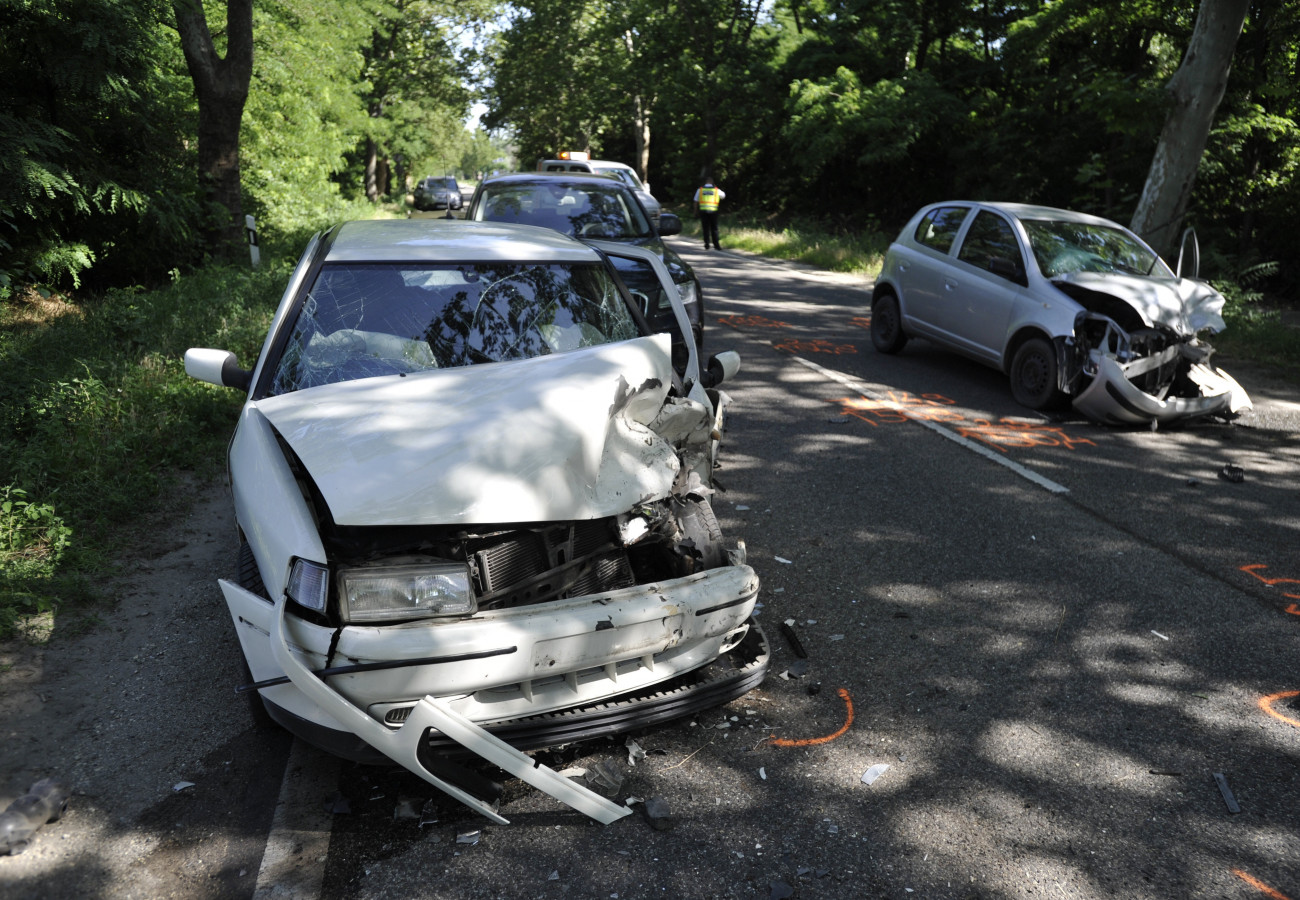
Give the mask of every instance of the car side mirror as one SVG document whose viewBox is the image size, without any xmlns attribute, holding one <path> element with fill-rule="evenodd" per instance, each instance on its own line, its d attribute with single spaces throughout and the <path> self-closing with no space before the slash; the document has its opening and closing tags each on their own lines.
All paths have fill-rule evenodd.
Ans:
<svg viewBox="0 0 1300 900">
<path fill-rule="evenodd" d="M 678 216 L 669 212 L 664 211 L 660 214 L 658 231 L 661 237 L 665 237 L 680 234 L 682 230 L 682 222 Z"/>
<path fill-rule="evenodd" d="M 252 372 L 239 368 L 235 354 L 224 350 L 200 348 L 190 348 L 185 353 L 185 370 L 188 375 L 198 380 L 220 386 L 234 388 L 247 392 L 251 383 Z"/>
<path fill-rule="evenodd" d="M 739 372 L 741 359 L 737 351 L 724 351 L 711 357 L 708 364 L 707 369 L 700 379 L 702 386 L 707 389 L 715 387 L 728 379 L 733 378 Z"/>
<path fill-rule="evenodd" d="M 1177 264 L 1175 271 L 1176 276 L 1181 279 L 1185 277 L 1193 279 L 1197 279 L 1199 275 L 1199 263 L 1200 259 L 1199 244 L 1194 228 L 1188 227 L 1184 231 L 1181 239 Z M 1185 261 L 1188 272 L 1184 273 Z"/>
<path fill-rule="evenodd" d="M 1026 279 L 1021 266 L 1016 262 L 1007 258 L 991 257 L 988 263 L 988 269 L 991 273 L 1015 282 L 1022 285 L 1026 285 Z"/>
</svg>

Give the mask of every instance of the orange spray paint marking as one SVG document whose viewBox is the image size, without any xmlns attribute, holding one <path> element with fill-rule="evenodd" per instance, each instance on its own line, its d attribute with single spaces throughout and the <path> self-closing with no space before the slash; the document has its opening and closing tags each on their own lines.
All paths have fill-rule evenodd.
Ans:
<svg viewBox="0 0 1300 900">
<path fill-rule="evenodd" d="M 865 329 L 870 329 L 871 325 L 871 317 L 853 317 L 848 321 L 852 324 Z"/>
<path fill-rule="evenodd" d="M 731 316 L 721 317 L 717 320 L 720 324 L 724 324 L 738 329 L 746 327 L 769 328 L 786 328 L 790 327 L 787 323 L 776 320 L 772 320 L 760 315 L 751 315 L 749 316 Z"/>
<path fill-rule="evenodd" d="M 791 339 L 782 343 L 773 345 L 775 349 L 793 353 L 826 353 L 838 355 L 843 354 L 856 354 L 856 347 L 850 344 L 835 344 L 828 340 L 820 339 L 813 340 Z"/>
<path fill-rule="evenodd" d="M 1279 584 L 1300 584 L 1300 579 L 1287 578 L 1283 577 L 1271 578 L 1259 574 L 1257 570 L 1267 569 L 1267 564 L 1252 564 L 1240 567 L 1240 570 L 1247 573 L 1269 586 L 1275 586 Z M 1292 599 L 1300 600 L 1300 594 L 1284 593 L 1283 596 Z M 1286 611 L 1296 615 L 1300 615 L 1296 610 L 1296 604 L 1292 604 Z"/>
<path fill-rule="evenodd" d="M 854 717 L 854 713 L 852 701 L 848 691 L 841 687 L 837 692 L 838 696 L 844 701 L 846 708 L 846 720 L 843 726 L 833 733 L 822 737 L 805 739 L 795 739 L 773 738 L 768 743 L 780 747 L 800 747 L 818 745 L 830 742 L 846 733 L 852 724 Z"/>
<path fill-rule="evenodd" d="M 974 420 L 973 425 L 956 429 L 959 435 L 966 438 L 977 440 L 1005 453 L 1007 448 L 1062 447 L 1069 449 L 1084 445 L 1097 446 L 1091 440 L 1069 437 L 1059 426 L 1042 425 L 1034 423 L 1002 419 L 995 423 L 985 419 Z"/>
<path fill-rule="evenodd" d="M 1291 900 L 1287 896 L 1255 878 L 1247 873 L 1239 869 L 1231 869 L 1230 872 L 1248 884 L 1261 892 L 1272 900 Z"/>
<path fill-rule="evenodd" d="M 876 400 L 865 398 L 842 398 L 832 401 L 841 405 L 841 414 L 854 416 L 875 427 L 881 422 L 905 422 L 909 419 L 937 422 L 962 422 L 962 415 L 957 411 L 944 408 L 945 405 L 952 405 L 956 402 L 938 394 L 927 394 L 917 397 L 907 392 L 891 392 L 886 399 Z"/>
<path fill-rule="evenodd" d="M 1287 607 L 1284 611 L 1290 614 L 1300 616 L 1300 604 L 1292 603 Z"/>
<path fill-rule="evenodd" d="M 1300 720 L 1288 717 L 1273 709 L 1273 702 L 1280 700 L 1300 696 L 1300 691 L 1285 691 L 1261 697 L 1257 704 L 1260 709 L 1268 715 L 1300 729 Z"/>
</svg>

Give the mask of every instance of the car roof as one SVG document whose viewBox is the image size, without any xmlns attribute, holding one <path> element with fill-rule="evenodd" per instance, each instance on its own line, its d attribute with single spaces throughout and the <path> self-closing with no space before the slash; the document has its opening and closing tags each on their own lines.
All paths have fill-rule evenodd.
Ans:
<svg viewBox="0 0 1300 900">
<path fill-rule="evenodd" d="M 526 225 L 458 220 L 413 218 L 407 219 L 349 221 L 341 224 L 333 233 L 324 262 L 450 262 L 513 261 L 569 263 L 599 261 L 598 253 L 583 243 L 549 229 Z"/>
<path fill-rule="evenodd" d="M 1116 226 L 1117 222 L 1089 214 L 1039 205 L 1010 202 L 955 200 L 928 205 L 926 209 L 957 205 L 977 206 L 1002 212 L 1019 219 L 1051 219 L 1097 225 Z"/>
<path fill-rule="evenodd" d="M 588 185 L 606 187 L 614 186 L 628 190 L 624 182 L 610 175 L 595 173 L 565 171 L 561 172 L 529 172 L 511 173 L 487 177 L 481 182 L 483 186 L 502 183 L 571 183 L 577 185 Z"/>
</svg>

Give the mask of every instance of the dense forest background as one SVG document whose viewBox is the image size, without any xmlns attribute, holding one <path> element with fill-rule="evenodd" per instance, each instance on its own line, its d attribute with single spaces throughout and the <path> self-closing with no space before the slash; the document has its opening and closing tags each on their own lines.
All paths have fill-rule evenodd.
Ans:
<svg viewBox="0 0 1300 900">
<path fill-rule="evenodd" d="M 521 169 L 560 149 L 580 149 L 638 166 L 664 203 L 686 203 L 706 171 L 727 190 L 728 205 L 781 222 L 804 216 L 843 230 L 896 229 L 921 203 L 957 197 L 1036 202 L 1094 212 L 1128 224 L 1134 214 L 1171 101 L 1167 87 L 1187 52 L 1199 4 L 1177 0 L 631 0 L 228 0 L 0 0 L 0 298 L 25 283 L 52 288 L 146 284 L 229 251 L 218 242 L 237 212 L 255 214 L 265 234 L 291 235 L 358 212 L 358 205 L 401 201 L 414 177 L 448 171 L 468 176 L 499 167 L 506 151 Z M 1186 214 L 1200 235 L 1208 273 L 1220 278 L 1265 279 L 1270 292 L 1294 299 L 1300 279 L 1298 77 L 1299 0 L 1255 0 L 1248 9 Z M 213 126 L 181 34 L 203 11 L 214 60 L 235 60 L 240 10 L 251 16 L 251 68 L 238 125 L 238 159 L 202 157 Z M 235 202 L 217 192 L 213 166 L 235 164 Z M 470 132 L 464 124 L 475 101 L 486 105 L 483 127 Z"/>
</svg>

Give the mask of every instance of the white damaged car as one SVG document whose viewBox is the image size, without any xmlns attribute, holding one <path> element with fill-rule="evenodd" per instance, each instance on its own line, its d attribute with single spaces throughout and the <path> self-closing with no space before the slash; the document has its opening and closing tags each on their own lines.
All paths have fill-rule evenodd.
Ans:
<svg viewBox="0 0 1300 900">
<path fill-rule="evenodd" d="M 229 351 L 194 348 L 186 353 L 186 372 L 200 380 L 248 392 L 229 452 L 229 472 L 240 542 L 239 578 L 220 582 L 256 690 L 270 717 L 306 741 L 350 760 L 398 764 L 499 823 L 498 785 L 455 760 L 471 752 L 604 823 L 628 810 L 539 764 L 521 751 L 607 735 L 695 712 L 742 695 L 762 681 L 768 664 L 768 644 L 751 617 L 760 585 L 742 545 L 723 540 L 709 502 L 726 397 L 716 386 L 740 366 L 735 353 L 721 353 L 702 369 L 692 342 L 684 369 L 672 368 L 669 334 L 653 333 L 617 275 L 610 257 L 628 257 L 654 267 L 669 297 L 678 297 L 659 257 L 640 248 L 583 242 L 530 226 L 418 220 L 347 222 L 313 239 L 295 270 L 254 367 L 244 371 Z M 681 335 L 691 335 L 686 310 L 676 304 Z"/>
<path fill-rule="evenodd" d="M 1069 403 L 1091 420 L 1108 424 L 1149 424 L 1209 415 L 1231 417 L 1251 408 L 1247 393 L 1211 360 L 1213 349 L 1200 336 L 1222 331 L 1224 297 L 1206 282 L 1173 271 L 1133 233 L 1108 219 L 1051 208 L 1007 203 L 943 202 L 921 208 L 891 245 L 873 291 L 871 333 L 877 351 L 897 354 L 910 337 L 921 337 L 1008 373 L 1014 398 L 1027 408 L 1045 410 Z"/>
</svg>

